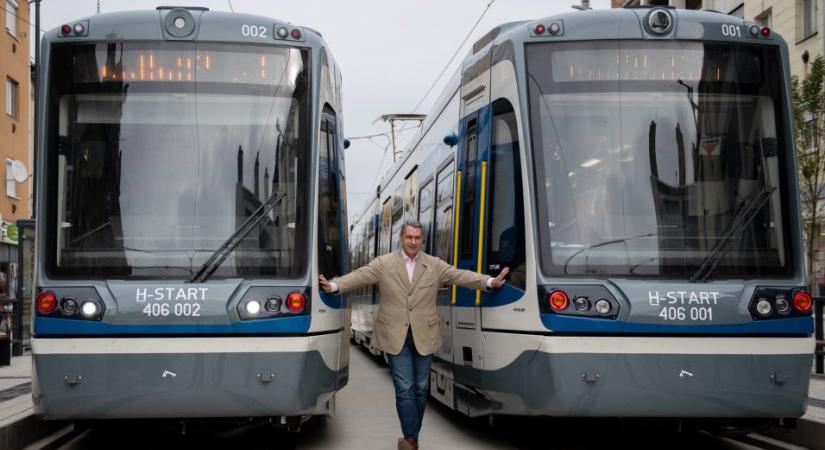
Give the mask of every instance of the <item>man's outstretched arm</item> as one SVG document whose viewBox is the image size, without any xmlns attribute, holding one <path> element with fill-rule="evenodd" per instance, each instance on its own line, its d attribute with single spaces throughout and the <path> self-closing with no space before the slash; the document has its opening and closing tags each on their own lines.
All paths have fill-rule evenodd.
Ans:
<svg viewBox="0 0 825 450">
<path fill-rule="evenodd" d="M 493 277 L 475 272 L 459 269 L 440 260 L 442 266 L 441 279 L 441 283 L 449 283 L 454 284 L 471 289 L 484 290 L 495 289 L 503 286 L 506 282 L 505 277 L 509 272 L 509 268 L 505 267 L 497 277 Z"/>
<path fill-rule="evenodd" d="M 370 263 L 346 275 L 329 280 L 326 279 L 323 274 L 319 275 L 319 283 L 322 289 L 327 293 L 342 293 L 367 285 L 376 284 L 380 278 L 382 271 L 382 266 L 380 258 L 374 258 Z"/>
</svg>

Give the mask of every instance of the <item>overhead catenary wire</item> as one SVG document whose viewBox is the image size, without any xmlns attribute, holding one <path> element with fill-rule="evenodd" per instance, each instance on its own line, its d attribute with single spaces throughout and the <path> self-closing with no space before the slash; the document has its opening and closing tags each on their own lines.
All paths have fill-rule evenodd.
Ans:
<svg viewBox="0 0 825 450">
<path fill-rule="evenodd" d="M 497 0 L 490 0 L 490 1 L 472 27 L 466 35 L 452 56 L 428 89 L 424 95 L 419 101 L 413 109 L 413 113 L 417 111 L 418 109 L 428 96 L 441 78 L 448 69 L 454 60 L 486 14 L 492 5 Z"/>
</svg>

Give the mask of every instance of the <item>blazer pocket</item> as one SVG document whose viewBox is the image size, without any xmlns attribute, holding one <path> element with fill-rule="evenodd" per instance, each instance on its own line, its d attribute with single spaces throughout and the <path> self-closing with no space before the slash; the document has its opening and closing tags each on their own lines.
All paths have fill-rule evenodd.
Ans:
<svg viewBox="0 0 825 450">
<path fill-rule="evenodd" d="M 383 316 L 378 316 L 376 320 L 376 322 L 380 323 L 386 326 L 388 326 L 392 325 L 392 324 L 391 320 L 387 317 Z"/>
<path fill-rule="evenodd" d="M 432 317 L 427 320 L 429 326 L 433 326 L 439 323 L 440 320 L 439 317 Z"/>
</svg>

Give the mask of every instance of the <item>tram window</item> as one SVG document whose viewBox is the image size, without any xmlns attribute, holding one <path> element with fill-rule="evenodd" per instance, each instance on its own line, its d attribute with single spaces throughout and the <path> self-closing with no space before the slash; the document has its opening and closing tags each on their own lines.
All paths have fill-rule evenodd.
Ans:
<svg viewBox="0 0 825 450">
<path fill-rule="evenodd" d="M 318 261 L 319 271 L 327 276 L 336 276 L 342 274 L 341 259 L 341 228 L 339 210 L 339 201 L 340 195 L 336 138 L 336 120 L 334 111 L 328 107 L 325 107 L 321 124 L 321 130 L 319 142 L 320 163 L 319 168 L 319 219 Z"/>
<path fill-rule="evenodd" d="M 478 148 L 477 123 L 477 119 L 474 118 L 468 121 L 466 141 L 464 180 L 461 198 L 461 245 L 460 256 L 463 259 L 473 257 L 474 230 L 475 190 L 476 173 L 477 167 L 476 163 Z"/>
<path fill-rule="evenodd" d="M 487 236 L 486 273 L 496 274 L 505 266 L 510 267 L 511 271 L 510 282 L 515 285 L 525 289 L 525 261 L 524 218 L 521 169 L 519 154 L 519 142 L 516 119 L 511 104 L 506 100 L 500 99 L 493 104 L 493 129 L 489 175 L 489 226 Z"/>
<path fill-rule="evenodd" d="M 379 246 L 378 251 L 379 255 L 387 254 L 390 251 L 391 239 L 392 208 L 391 197 L 388 197 L 384 202 L 382 209 L 381 219 L 379 231 Z"/>
<path fill-rule="evenodd" d="M 403 186 L 399 186 L 396 191 L 393 202 L 392 211 L 392 223 L 390 241 L 390 247 L 389 251 L 394 251 L 400 249 L 400 239 L 399 234 L 404 222 L 402 195 L 403 197 Z"/>
<path fill-rule="evenodd" d="M 431 236 L 432 228 L 432 216 L 433 196 L 434 182 L 431 180 L 422 187 L 419 194 L 419 204 L 418 219 L 425 229 L 423 231 L 424 241 L 422 246 L 427 254 L 432 252 Z"/>
<path fill-rule="evenodd" d="M 434 256 L 438 257 L 452 265 L 453 231 L 453 203 L 454 177 L 455 163 L 451 162 L 448 166 L 444 167 L 438 174 L 436 188 L 436 207 L 433 240 L 433 248 Z"/>
</svg>

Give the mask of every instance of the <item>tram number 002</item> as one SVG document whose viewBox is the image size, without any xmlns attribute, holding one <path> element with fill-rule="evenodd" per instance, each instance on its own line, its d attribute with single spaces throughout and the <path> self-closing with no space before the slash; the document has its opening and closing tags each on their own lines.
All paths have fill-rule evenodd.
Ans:
<svg viewBox="0 0 825 450">
<path fill-rule="evenodd" d="M 241 25 L 241 32 L 242 36 L 247 37 L 267 38 L 267 28 L 263 26 L 254 25 L 246 24 Z"/>
<path fill-rule="evenodd" d="M 682 321 L 686 320 L 699 321 L 713 321 L 712 307 L 663 307 L 658 315 L 665 321 Z"/>
<path fill-rule="evenodd" d="M 176 303 L 172 304 L 166 303 L 150 303 L 145 306 L 142 312 L 149 317 L 166 317 L 171 315 L 177 317 L 200 317 L 200 311 L 201 305 L 197 303 Z"/>
</svg>

